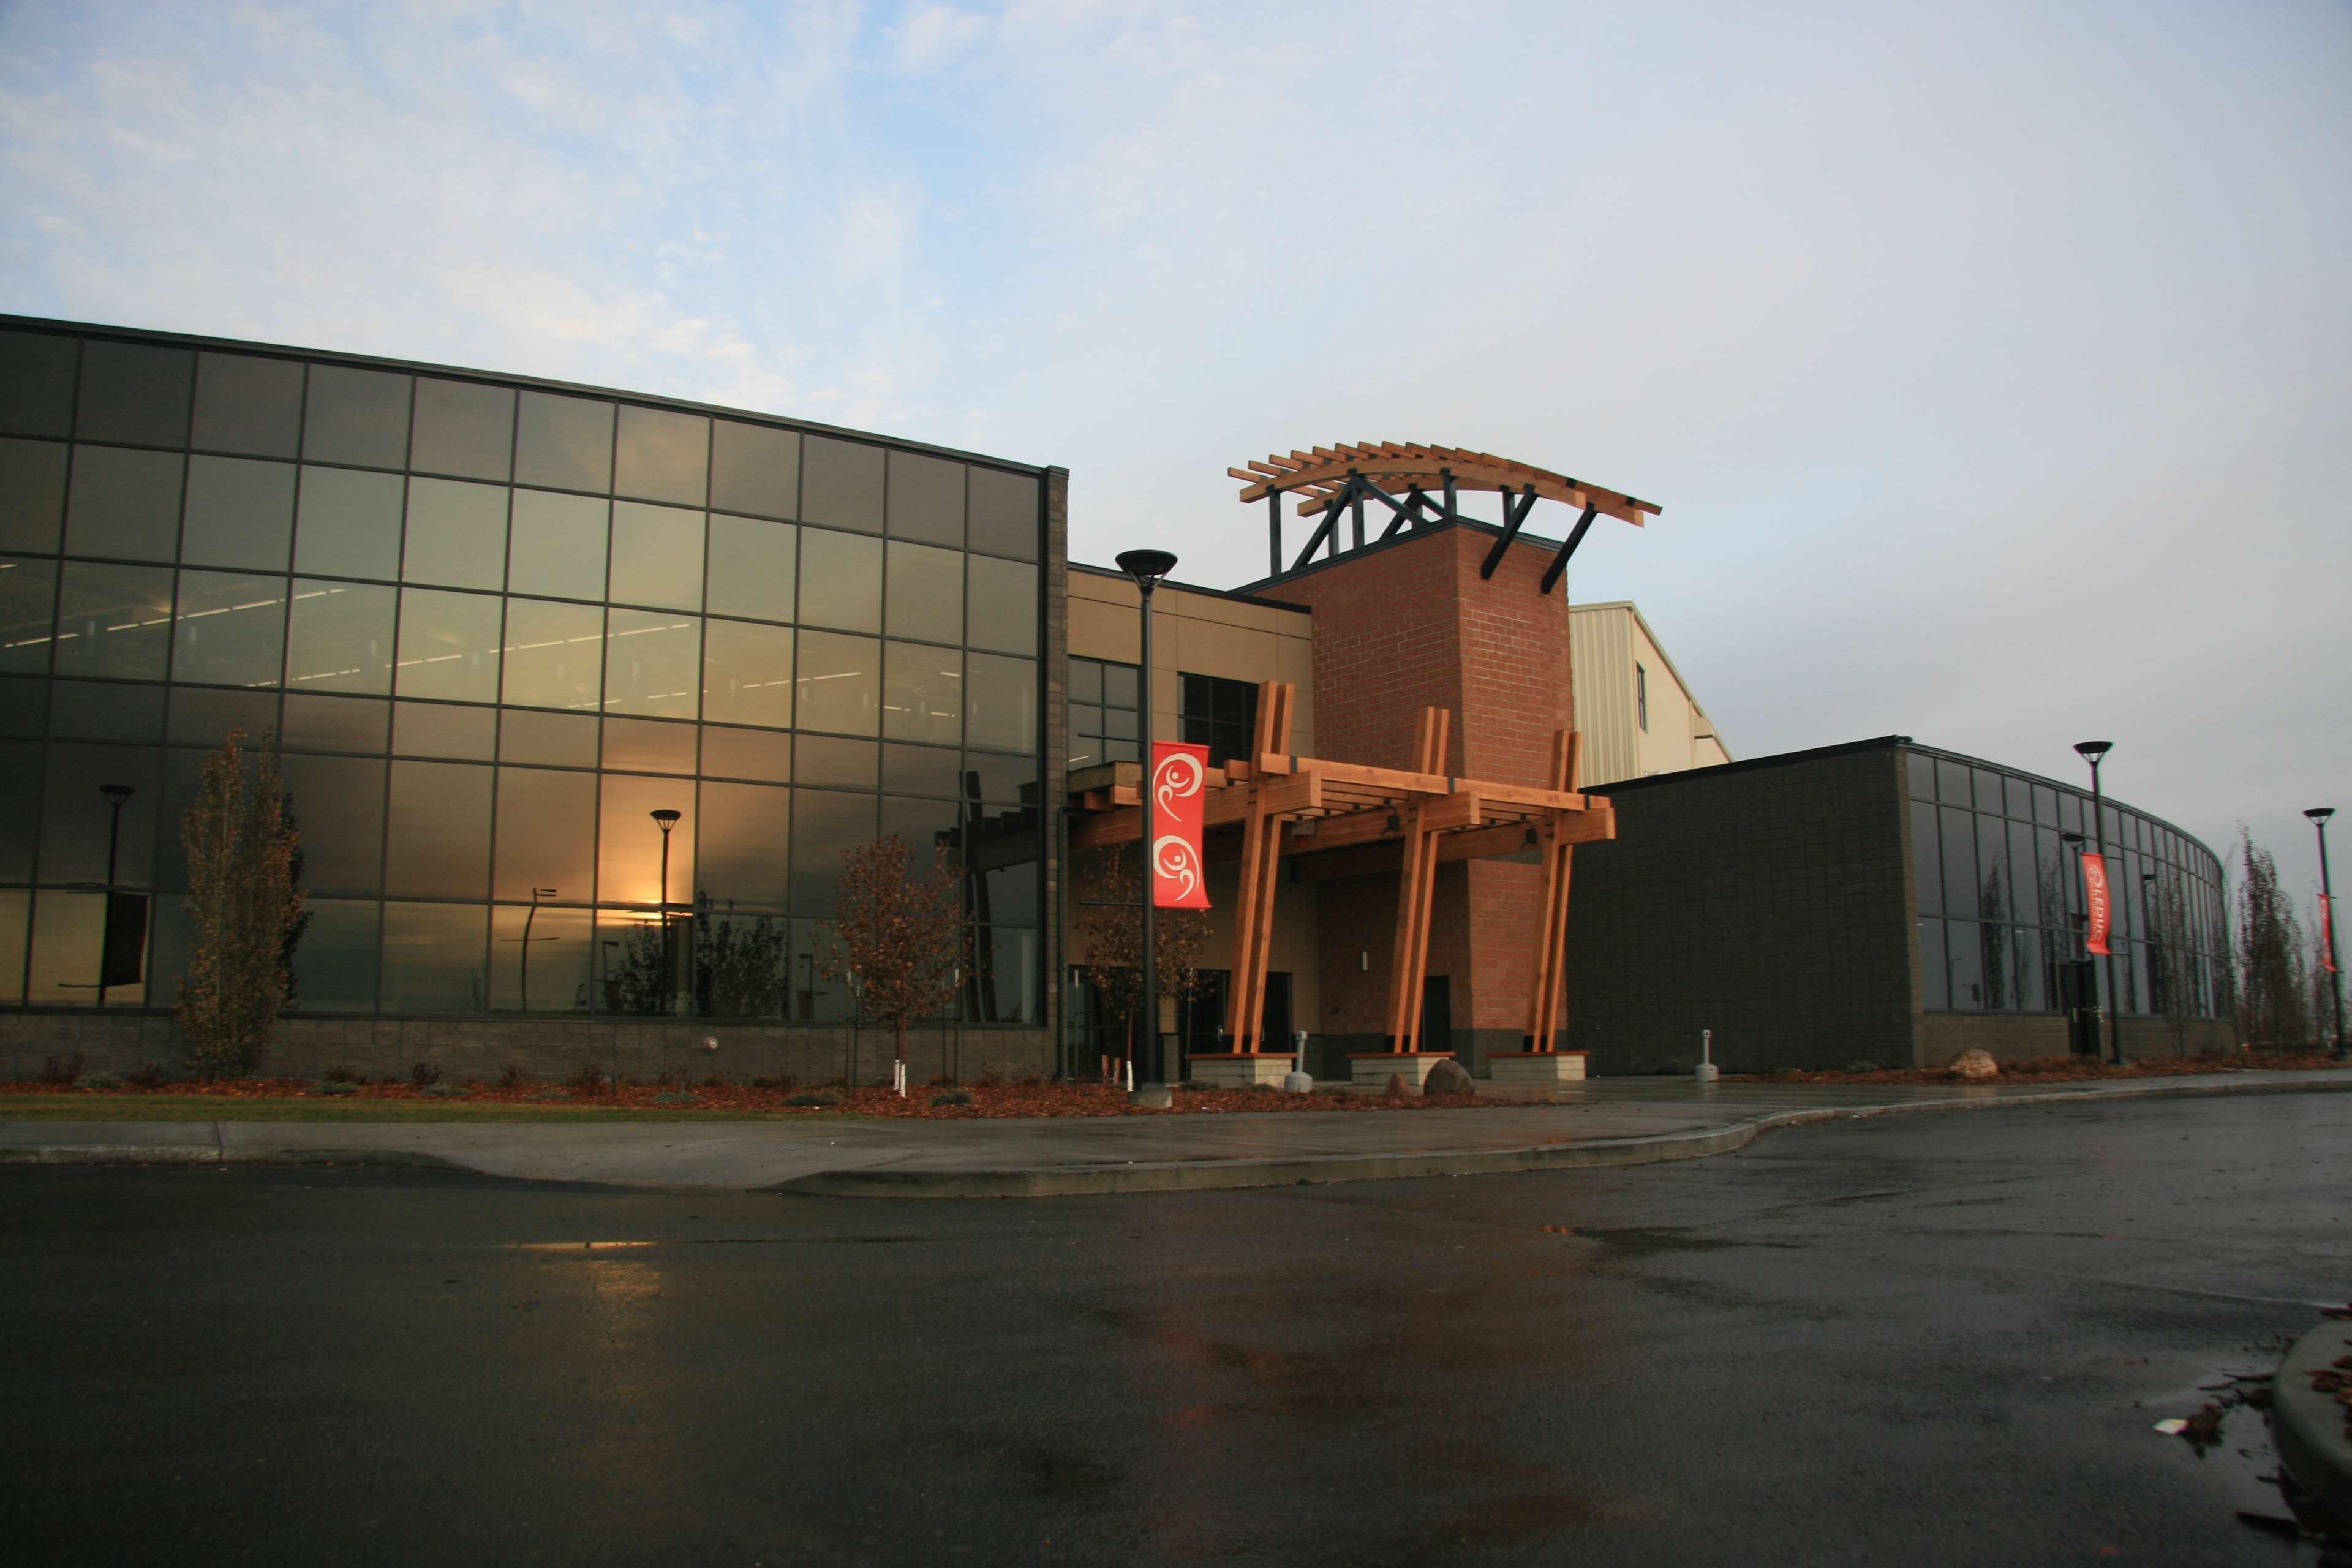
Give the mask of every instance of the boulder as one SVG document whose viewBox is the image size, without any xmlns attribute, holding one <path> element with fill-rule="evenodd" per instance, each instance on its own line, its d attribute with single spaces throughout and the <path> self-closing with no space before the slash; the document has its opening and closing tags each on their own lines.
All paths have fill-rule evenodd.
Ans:
<svg viewBox="0 0 2352 1568">
<path fill-rule="evenodd" d="M 1969 1049 L 1958 1057 L 1944 1069 L 1948 1078 L 1971 1080 L 1990 1079 L 1998 1076 L 1999 1068 L 1993 1058 L 1986 1050 Z"/>
<path fill-rule="evenodd" d="M 1391 1102 L 1402 1102 L 1407 1097 L 1408 1091 L 1402 1074 L 1391 1073 L 1384 1092 L 1384 1099 Z"/>
<path fill-rule="evenodd" d="M 1423 1081 L 1424 1095 L 1472 1096 L 1476 1093 L 1475 1079 L 1457 1062 L 1450 1059 L 1435 1063 Z"/>
</svg>

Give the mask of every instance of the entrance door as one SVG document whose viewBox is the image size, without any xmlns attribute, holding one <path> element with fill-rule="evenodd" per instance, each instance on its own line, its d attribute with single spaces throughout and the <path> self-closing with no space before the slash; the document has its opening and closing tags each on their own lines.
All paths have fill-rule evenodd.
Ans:
<svg viewBox="0 0 2352 1568">
<path fill-rule="evenodd" d="M 2067 1016 L 2070 1048 L 2076 1055 L 2097 1056 L 2100 1050 L 2098 1017 L 2096 1012 L 2098 994 L 2095 964 L 2087 958 L 2067 961 L 2061 969 L 2061 1001 Z"/>
<path fill-rule="evenodd" d="M 1454 1049 L 1452 1026 L 1449 977 L 1433 975 L 1425 977 L 1421 1025 L 1420 1048 L 1424 1051 L 1451 1051 Z"/>
</svg>

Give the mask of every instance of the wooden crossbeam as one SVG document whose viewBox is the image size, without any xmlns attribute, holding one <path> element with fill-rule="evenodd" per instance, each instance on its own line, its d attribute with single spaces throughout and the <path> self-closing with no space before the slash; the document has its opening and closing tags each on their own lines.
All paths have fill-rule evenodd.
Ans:
<svg viewBox="0 0 2352 1568">
<path fill-rule="evenodd" d="M 1261 1050 L 1265 999 L 1284 823 L 1290 813 L 1321 805 L 1321 780 L 1312 772 L 1280 777 L 1257 777 L 1227 792 L 1243 805 L 1243 839 L 1226 1028 L 1228 1049 L 1244 1053 Z M 1257 751 L 1286 752 L 1292 731 L 1295 688 L 1290 682 L 1261 682 L 1253 744 Z"/>
<path fill-rule="evenodd" d="M 1327 785 L 1361 784 L 1388 791 L 1397 795 L 1449 795 L 1470 782 L 1433 772 L 1397 770 L 1313 758 L 1299 758 L 1278 753 L 1259 753 L 1253 761 L 1255 772 L 1280 774 L 1310 767 L 1323 775 Z M 1589 808 L 1581 793 L 1552 790 L 1482 780 L 1475 783 L 1476 789 L 1491 803 L 1579 812 Z"/>
<path fill-rule="evenodd" d="M 1416 1050 L 1421 1031 L 1428 945 L 1435 881 L 1439 832 L 1425 824 L 1431 815 L 1465 797 L 1446 791 L 1444 799 L 1427 803 L 1416 797 L 1401 807 L 1403 851 L 1385 1032 L 1390 1051 L 1403 1053 Z M 1424 707 L 1416 725 L 1415 768 L 1423 777 L 1442 777 L 1451 716 L 1447 710 Z M 1459 819 L 1463 807 L 1451 805 L 1452 817 Z M 1469 797 L 1470 814 L 1475 821 L 1475 797 Z"/>
<path fill-rule="evenodd" d="M 1413 443 L 1340 443 L 1272 456 L 1264 463 L 1254 460 L 1227 471 L 1244 485 L 1240 499 L 1249 504 L 1285 491 L 1298 495 L 1301 517 L 1329 510 L 1339 500 L 1351 475 L 1430 488 L 1467 489 L 1528 494 L 1602 512 L 1637 525 L 1663 510 L 1655 504 L 1528 464 L 1468 449 Z"/>
<path fill-rule="evenodd" d="M 1287 841 L 1294 879 L 1304 882 L 1398 873 L 1402 864 L 1401 839 L 1395 836 L 1339 847 L 1326 845 L 1320 835 L 1302 838 L 1294 832 Z M 1437 861 L 1442 865 L 1470 859 L 1503 858 L 1540 850 L 1540 830 L 1532 824 L 1517 823 L 1439 836 Z M 1616 833 L 1613 812 L 1603 809 L 1568 818 L 1561 831 L 1564 844 L 1612 840 Z"/>
</svg>

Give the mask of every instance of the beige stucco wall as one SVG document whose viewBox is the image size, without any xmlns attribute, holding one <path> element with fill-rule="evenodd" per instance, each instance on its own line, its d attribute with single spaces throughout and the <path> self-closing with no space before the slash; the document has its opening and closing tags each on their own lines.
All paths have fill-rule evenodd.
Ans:
<svg viewBox="0 0 2352 1568">
<path fill-rule="evenodd" d="M 1293 751 L 1304 754 L 1313 752 L 1314 712 L 1311 618 L 1307 613 L 1164 585 L 1155 593 L 1152 734 L 1159 739 L 1178 739 L 1181 672 L 1247 681 L 1284 680 L 1295 686 Z M 1069 575 L 1069 651 L 1072 656 L 1132 663 L 1139 660 L 1139 593 L 1129 580 L 1073 570 Z"/>
<path fill-rule="evenodd" d="M 1584 781 L 1596 784 L 1719 764 L 1732 760 L 1715 726 L 1633 605 L 1621 602 L 1573 606 L 1570 616 L 1572 674 L 1579 725 L 1584 735 Z M 1649 725 L 1644 731 L 1638 721 L 1636 665 L 1647 674 Z"/>
</svg>

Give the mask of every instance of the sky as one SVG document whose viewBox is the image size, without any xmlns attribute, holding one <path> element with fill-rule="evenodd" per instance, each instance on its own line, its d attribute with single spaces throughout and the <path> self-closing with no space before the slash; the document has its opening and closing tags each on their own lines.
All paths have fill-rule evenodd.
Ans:
<svg viewBox="0 0 2352 1568">
<path fill-rule="evenodd" d="M 129 4 L 0 0 L 0 310 L 355 352 L 617 386 L 849 426 L 1070 469 L 1074 559 L 1149 543 L 1178 552 L 1182 580 L 1229 587 L 1264 574 L 1264 525 L 1223 470 L 1268 451 L 1348 440 L 1419 440 L 1495 451 L 1658 501 L 1650 527 L 1597 524 L 1570 577 L 1579 600 L 1636 600 L 1738 757 L 1893 733 L 2073 780 L 2076 739 L 2110 739 L 2109 789 L 2227 853 L 2243 822 L 2305 898 L 2318 870 L 2304 806 L 2347 807 L 2341 857 L 2352 886 L 2352 5 L 2335 3 L 1930 5 L 1230 4 L 1025 0 L 1007 5 Z"/>
</svg>

